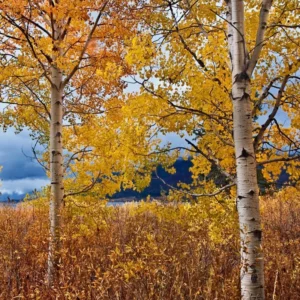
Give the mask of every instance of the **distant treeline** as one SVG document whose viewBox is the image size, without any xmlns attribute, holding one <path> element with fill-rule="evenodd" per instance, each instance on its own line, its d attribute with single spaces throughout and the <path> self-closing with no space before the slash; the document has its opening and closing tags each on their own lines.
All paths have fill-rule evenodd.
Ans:
<svg viewBox="0 0 300 300">
<path fill-rule="evenodd" d="M 113 195 L 110 199 L 127 198 L 131 198 L 142 199 L 148 196 L 154 197 L 158 197 L 164 195 L 168 195 L 170 187 L 163 183 L 164 180 L 170 186 L 176 187 L 179 182 L 190 184 L 192 181 L 192 175 L 189 170 L 192 165 L 192 160 L 184 160 L 180 158 L 175 162 L 174 167 L 176 170 L 176 174 L 171 174 L 164 170 L 162 166 L 158 166 L 157 171 L 157 176 L 155 171 L 152 174 L 152 179 L 150 185 L 145 189 L 141 192 L 136 191 L 131 189 L 123 190 Z M 263 177 L 261 172 L 262 168 L 258 168 L 258 180 L 260 188 L 260 192 L 263 194 L 266 190 L 272 187 L 281 188 L 288 184 L 289 175 L 283 169 L 280 175 L 278 180 L 274 182 L 269 182 L 265 179 Z M 213 178 L 217 184 L 221 186 L 226 184 L 226 178 L 215 169 L 213 169 L 210 174 L 208 179 Z M 1 201 L 8 202 L 15 202 L 22 201 L 25 195 L 15 195 L 8 197 L 2 194 Z"/>
<path fill-rule="evenodd" d="M 164 180 L 170 186 L 176 187 L 179 182 L 187 183 L 188 184 L 192 182 L 192 175 L 189 170 L 192 165 L 192 160 L 184 160 L 180 158 L 175 162 L 174 166 L 176 170 L 176 174 L 171 174 L 165 171 L 161 165 L 157 169 L 157 176 L 155 172 L 152 173 L 152 179 L 150 185 L 140 193 L 131 189 L 123 190 L 115 194 L 111 199 L 134 197 L 140 199 L 147 197 L 149 195 L 152 197 L 157 197 L 162 195 L 166 195 L 169 193 L 170 187 L 163 183 Z M 283 169 L 280 176 L 278 180 L 274 182 L 269 182 L 263 178 L 262 173 L 262 168 L 258 168 L 258 179 L 261 193 L 263 193 L 268 189 L 274 186 L 277 188 L 281 188 L 288 183 L 289 175 Z M 210 174 L 209 177 L 214 179 L 217 184 L 221 186 L 226 184 L 226 178 L 215 169 L 213 169 Z"/>
</svg>

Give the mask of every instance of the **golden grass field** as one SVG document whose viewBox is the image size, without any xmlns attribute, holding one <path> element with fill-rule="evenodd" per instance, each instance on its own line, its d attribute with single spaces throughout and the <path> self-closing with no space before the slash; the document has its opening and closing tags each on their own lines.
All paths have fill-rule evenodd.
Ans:
<svg viewBox="0 0 300 300">
<path fill-rule="evenodd" d="M 60 271 L 60 283 L 49 289 L 45 283 L 48 240 L 48 219 L 47 204 L 38 201 L 34 205 L 30 203 L 13 208 L 4 207 L 0 209 L 0 299 L 167 299 L 239 299 L 239 246 L 236 216 L 233 206 L 212 205 L 210 212 L 206 208 L 212 204 L 172 204 L 164 205 L 154 202 L 150 203 L 130 204 L 118 207 L 110 207 L 95 203 L 86 208 L 67 205 L 63 212 L 62 261 Z M 299 198 L 287 199 L 279 194 L 261 199 L 264 233 L 265 271 L 266 299 L 300 299 L 300 209 Z"/>
</svg>

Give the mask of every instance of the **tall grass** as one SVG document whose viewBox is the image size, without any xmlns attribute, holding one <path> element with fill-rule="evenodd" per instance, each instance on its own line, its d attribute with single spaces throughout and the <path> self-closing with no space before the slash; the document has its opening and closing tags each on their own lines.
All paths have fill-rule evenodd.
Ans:
<svg viewBox="0 0 300 300">
<path fill-rule="evenodd" d="M 0 299 L 162 299 L 239 299 L 239 249 L 238 232 L 234 210 L 221 207 L 216 213 L 204 211 L 203 205 L 189 205 L 185 204 L 163 205 L 156 203 L 142 203 L 138 205 L 126 205 L 122 207 L 107 207 L 98 203 L 86 208 L 67 206 L 63 213 L 62 262 L 60 268 L 60 283 L 52 288 L 48 288 L 44 281 L 45 277 L 48 241 L 48 221 L 47 204 L 0 209 Z M 282 200 L 277 197 L 262 199 L 264 232 L 265 270 L 267 299 L 300 299 L 300 207 L 298 199 Z"/>
</svg>

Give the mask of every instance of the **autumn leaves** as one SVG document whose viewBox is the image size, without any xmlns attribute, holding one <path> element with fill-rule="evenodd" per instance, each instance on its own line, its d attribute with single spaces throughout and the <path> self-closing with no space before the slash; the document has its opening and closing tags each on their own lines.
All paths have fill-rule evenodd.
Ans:
<svg viewBox="0 0 300 300">
<path fill-rule="evenodd" d="M 47 147 L 47 151 L 39 156 L 51 178 L 51 239 L 49 255 L 49 284 L 54 283 L 59 267 L 59 236 L 61 203 L 72 196 L 84 202 L 88 196 L 102 199 L 123 188 L 144 188 L 149 182 L 151 173 L 157 164 L 161 163 L 168 169 L 179 154 L 192 160 L 193 184 L 174 189 L 174 198 L 180 198 L 184 193 L 186 200 L 193 200 L 196 195 L 215 195 L 217 201 L 224 200 L 224 193 L 235 195 L 235 184 L 239 194 L 256 207 L 248 215 L 243 209 L 250 205 L 240 204 L 240 216 L 259 222 L 256 164 L 264 165 L 263 174 L 268 179 L 275 181 L 283 167 L 291 174 L 293 179 L 298 179 L 299 123 L 298 116 L 299 80 L 297 74 L 299 67 L 299 50 L 295 36 L 295 26 L 282 26 L 287 18 L 297 25 L 299 20 L 289 12 L 298 7 L 296 2 L 274 3 L 272 10 L 271 1 L 264 1 L 261 8 L 259 1 L 226 1 L 226 5 L 209 1 L 171 1 L 167 0 L 139 1 L 30 1 L 6 1 L 0 5 L 1 102 L 7 106 L 1 117 L 2 126 L 29 127 L 37 141 Z M 159 144 L 159 135 L 174 132 L 182 136 L 182 146 L 175 148 Z M 294 128 L 285 125 L 277 115 L 284 111 Z M 214 171 L 224 179 L 221 184 L 213 175 Z M 134 93 L 125 88 L 134 83 Z M 255 196 L 248 196 L 249 190 L 255 191 Z M 246 158 L 243 151 L 249 154 Z"/>
</svg>

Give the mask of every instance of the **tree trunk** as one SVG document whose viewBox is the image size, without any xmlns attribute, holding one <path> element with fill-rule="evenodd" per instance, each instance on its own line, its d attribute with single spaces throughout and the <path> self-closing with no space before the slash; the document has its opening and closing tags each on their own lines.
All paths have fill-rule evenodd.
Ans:
<svg viewBox="0 0 300 300">
<path fill-rule="evenodd" d="M 248 56 L 244 36 L 244 3 L 240 0 L 233 0 L 228 2 L 230 11 L 228 16 L 230 20 L 229 26 L 232 28 L 227 32 L 233 36 L 229 36 L 229 45 L 232 62 L 232 89 L 234 136 L 237 176 L 237 207 L 239 219 L 241 246 L 241 297 L 243 300 L 254 299 L 259 300 L 264 299 L 263 255 L 261 245 L 262 235 L 259 206 L 259 200 L 256 163 L 252 134 L 252 122 L 250 94 L 250 79 L 247 74 Z"/>
<path fill-rule="evenodd" d="M 63 111 L 63 98 L 62 72 L 55 64 L 56 54 L 54 54 L 53 64 L 51 67 L 51 79 L 52 83 L 51 90 L 51 111 L 50 134 L 50 166 L 51 188 L 50 207 L 49 211 L 50 227 L 50 234 L 48 258 L 48 271 L 47 273 L 48 285 L 51 286 L 58 280 L 60 259 L 60 248 L 61 240 L 60 236 L 61 224 L 61 206 L 64 195 L 63 178 L 64 173 L 63 166 L 63 154 L 62 133 Z M 53 53 L 60 53 L 56 51 Z"/>
</svg>

